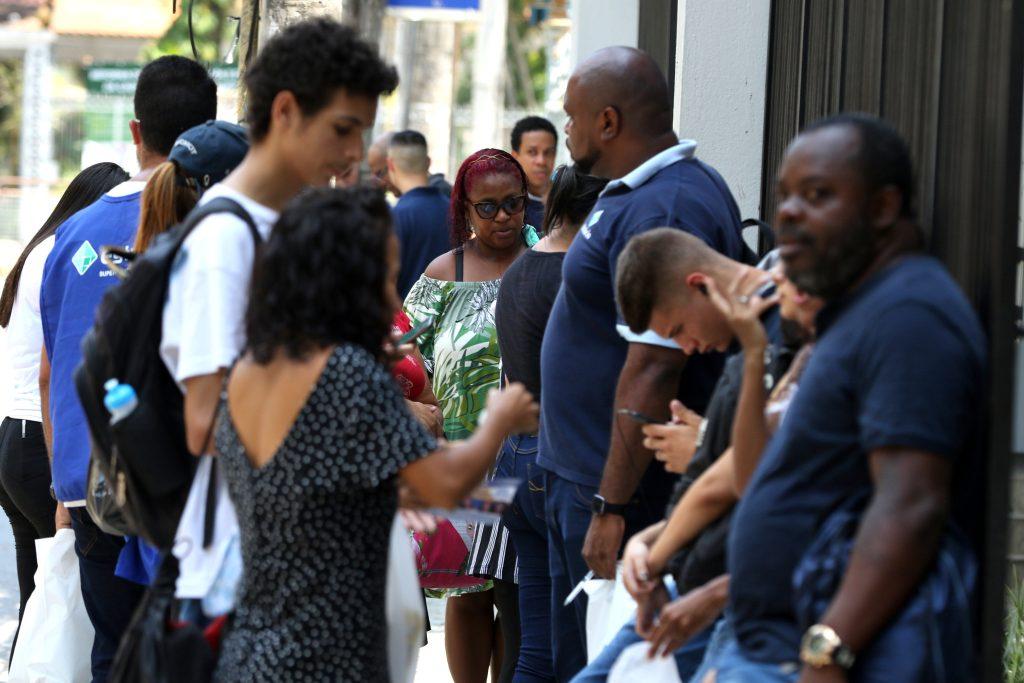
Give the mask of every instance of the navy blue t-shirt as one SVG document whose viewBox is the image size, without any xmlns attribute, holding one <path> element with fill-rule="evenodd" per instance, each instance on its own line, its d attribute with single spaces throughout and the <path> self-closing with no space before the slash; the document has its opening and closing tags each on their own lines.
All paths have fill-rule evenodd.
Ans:
<svg viewBox="0 0 1024 683">
<path fill-rule="evenodd" d="M 793 613 L 791 584 L 793 572 L 824 520 L 843 503 L 870 494 L 869 453 L 886 446 L 918 449 L 954 460 L 961 468 L 978 469 L 972 451 L 979 441 L 980 413 L 984 402 L 985 338 L 973 309 L 942 265 L 931 257 L 910 255 L 871 277 L 847 301 L 828 306 L 817 316 L 819 338 L 796 395 L 779 430 L 768 445 L 752 481 L 735 513 L 728 549 L 728 563 L 731 576 L 729 609 L 742 650 L 752 660 L 776 663 L 797 660 L 801 635 Z M 967 493 L 961 487 L 971 477 L 957 477 L 958 490 L 954 492 L 954 512 Z"/>
<path fill-rule="evenodd" d="M 539 234 L 543 229 L 543 222 L 545 207 L 542 202 L 529 196 L 525 205 L 525 213 L 524 220 L 526 224 L 535 228 Z"/>
<path fill-rule="evenodd" d="M 106 290 L 118 282 L 113 271 L 98 258 L 101 247 L 111 245 L 130 248 L 137 230 L 141 191 L 123 196 L 105 195 L 91 205 L 74 214 L 57 229 L 54 247 L 46 260 L 40 294 L 40 304 L 44 343 L 51 366 L 49 412 L 52 428 L 53 448 L 52 477 L 57 499 L 63 503 L 84 500 L 90 449 L 89 429 L 73 383 L 73 372 L 81 360 L 81 340 L 94 323 L 96 310 Z"/>
<path fill-rule="evenodd" d="M 614 299 L 614 276 L 618 257 L 631 237 L 658 227 L 676 227 L 697 236 L 728 257 L 739 260 L 742 252 L 739 212 L 728 188 L 717 172 L 693 157 L 694 143 L 683 143 L 656 156 L 621 180 L 610 182 L 570 247 L 564 261 L 562 283 L 544 334 L 541 356 L 542 396 L 538 464 L 563 478 L 585 486 L 599 486 L 610 442 L 615 390 L 629 344 L 618 331 L 619 318 Z M 702 413 L 723 366 L 722 354 L 692 355 L 684 371 L 679 397 L 690 408 Z"/>
<path fill-rule="evenodd" d="M 397 285 L 399 297 L 403 300 L 430 263 L 437 257 L 451 249 L 448 221 L 449 199 L 436 187 L 428 186 L 413 189 L 403 194 L 392 210 L 394 229 L 400 244 L 400 268 Z"/>
</svg>

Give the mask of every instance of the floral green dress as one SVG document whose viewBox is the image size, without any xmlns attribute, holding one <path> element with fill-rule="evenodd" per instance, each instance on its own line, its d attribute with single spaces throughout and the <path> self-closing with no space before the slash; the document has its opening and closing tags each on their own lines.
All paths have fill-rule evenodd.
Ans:
<svg viewBox="0 0 1024 683">
<path fill-rule="evenodd" d="M 449 440 L 466 439 L 474 432 L 485 406 L 489 390 L 500 386 L 500 356 L 495 323 L 495 305 L 501 279 L 473 282 L 458 282 L 434 279 L 424 274 L 411 289 L 404 303 L 405 311 L 414 327 L 428 317 L 434 317 L 434 324 L 418 338 L 417 343 L 444 419 L 444 435 Z M 488 580 L 475 587 L 426 591 L 429 596 L 453 595 L 489 589 L 492 584 Z M 452 522 L 468 548 L 472 548 L 477 529 L 463 522 Z M 539 239 L 535 230 L 527 224 L 522 234 L 525 245 L 531 248 Z"/>
<path fill-rule="evenodd" d="M 405 310 L 414 327 L 427 317 L 434 317 L 434 326 L 419 337 L 418 345 L 443 415 L 445 437 L 450 440 L 465 439 L 475 430 L 480 414 L 484 408 L 488 391 L 500 385 L 500 357 L 494 319 L 494 306 L 501 279 L 478 282 L 453 282 L 434 279 L 423 275 L 410 291 L 405 303 Z"/>
</svg>

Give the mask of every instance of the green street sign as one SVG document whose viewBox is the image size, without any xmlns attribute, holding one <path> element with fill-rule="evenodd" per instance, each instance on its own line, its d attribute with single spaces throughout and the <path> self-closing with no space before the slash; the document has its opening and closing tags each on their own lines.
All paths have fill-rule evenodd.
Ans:
<svg viewBox="0 0 1024 683">
<path fill-rule="evenodd" d="M 129 96 L 133 95 L 139 74 L 144 65 L 137 63 L 107 63 L 103 64 L 94 64 L 86 68 L 86 88 L 88 93 L 112 96 Z M 223 64 L 218 64 L 210 68 L 211 73 L 219 88 L 233 89 L 237 87 L 238 75 L 238 66 Z"/>
</svg>

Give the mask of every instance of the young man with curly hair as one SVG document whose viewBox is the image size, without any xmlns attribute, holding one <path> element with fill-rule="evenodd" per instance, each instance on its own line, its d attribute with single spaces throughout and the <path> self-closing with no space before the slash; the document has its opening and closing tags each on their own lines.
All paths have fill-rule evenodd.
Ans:
<svg viewBox="0 0 1024 683">
<path fill-rule="evenodd" d="M 327 186 L 333 177 L 341 177 L 364 157 L 363 133 L 373 127 L 379 95 L 392 92 L 398 84 L 397 74 L 354 30 L 324 17 L 289 26 L 267 44 L 246 73 L 247 113 L 251 149 L 239 166 L 222 182 L 204 193 L 200 206 L 220 196 L 234 200 L 248 213 L 261 237 L 266 240 L 282 208 L 305 187 Z M 244 315 L 256 244 L 246 222 L 232 213 L 216 213 L 202 220 L 184 242 L 173 270 L 164 311 L 160 354 L 183 392 L 188 449 L 197 456 L 210 453 L 211 429 L 225 373 L 245 344 Z M 219 497 L 213 544 L 180 557 L 179 598 L 202 598 L 208 593 L 238 531 L 225 490 Z M 186 513 L 178 530 L 178 541 L 192 537 L 193 531 Z M 193 491 L 200 490 L 200 481 L 208 478 L 212 461 L 201 463 Z M 178 543 L 175 547 L 190 547 L 191 543 Z"/>
</svg>

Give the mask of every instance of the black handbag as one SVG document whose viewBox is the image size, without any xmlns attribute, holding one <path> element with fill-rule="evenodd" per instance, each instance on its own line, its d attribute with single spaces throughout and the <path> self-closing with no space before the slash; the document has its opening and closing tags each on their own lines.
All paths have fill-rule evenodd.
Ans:
<svg viewBox="0 0 1024 683">
<path fill-rule="evenodd" d="M 212 680 L 219 650 L 220 637 L 227 625 L 228 617 L 219 617 L 204 629 L 192 623 L 179 621 L 177 615 L 178 602 L 175 598 L 175 587 L 179 571 L 177 558 L 169 551 L 162 561 L 156 577 L 136 611 L 115 656 L 109 678 L 110 683 L 205 683 Z"/>
</svg>

